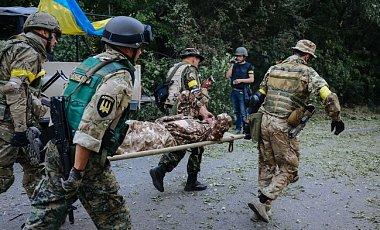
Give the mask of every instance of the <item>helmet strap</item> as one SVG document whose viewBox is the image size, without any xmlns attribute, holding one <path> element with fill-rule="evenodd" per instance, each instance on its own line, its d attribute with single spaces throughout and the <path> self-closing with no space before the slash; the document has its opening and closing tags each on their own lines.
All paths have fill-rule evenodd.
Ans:
<svg viewBox="0 0 380 230">
<path fill-rule="evenodd" d="M 49 53 L 53 52 L 52 51 L 51 42 L 53 38 L 53 34 L 52 36 L 53 33 L 50 31 L 48 31 L 49 35 L 48 40 L 47 38 L 46 51 Z"/>
<path fill-rule="evenodd" d="M 133 61 L 132 65 L 133 64 L 134 66 L 137 60 L 136 56 L 137 54 L 137 50 L 139 49 L 135 48 L 131 48 L 133 49 L 132 59 Z"/>
<path fill-rule="evenodd" d="M 34 30 L 30 31 L 30 32 L 40 37 L 45 40 L 46 40 L 46 43 L 45 48 L 48 53 L 51 53 L 52 50 L 51 49 L 52 32 L 48 31 L 49 35 L 48 37 L 45 36 L 39 33 Z"/>
</svg>

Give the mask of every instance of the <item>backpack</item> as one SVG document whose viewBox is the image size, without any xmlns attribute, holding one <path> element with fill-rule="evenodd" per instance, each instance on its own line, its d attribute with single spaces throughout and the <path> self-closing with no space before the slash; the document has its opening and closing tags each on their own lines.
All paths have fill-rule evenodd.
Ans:
<svg viewBox="0 0 380 230">
<path fill-rule="evenodd" d="M 165 109 L 164 108 L 165 102 L 167 99 L 169 95 L 169 88 L 171 84 L 175 81 L 171 80 L 170 81 L 166 81 L 162 83 L 158 84 L 156 81 L 154 84 L 154 90 L 153 94 L 155 98 L 155 103 L 159 110 L 165 113 Z"/>
<path fill-rule="evenodd" d="M 182 78 L 182 70 L 180 74 L 175 72 L 182 66 L 186 65 L 185 67 L 189 66 L 189 64 L 183 63 L 181 62 L 176 65 L 170 73 L 164 82 L 160 83 L 155 82 L 154 85 L 154 89 L 153 94 L 155 98 L 155 103 L 161 112 L 166 113 L 165 108 L 164 108 L 166 100 L 168 99 L 170 86 L 174 83 L 175 80 L 181 80 L 176 78 Z"/>
</svg>

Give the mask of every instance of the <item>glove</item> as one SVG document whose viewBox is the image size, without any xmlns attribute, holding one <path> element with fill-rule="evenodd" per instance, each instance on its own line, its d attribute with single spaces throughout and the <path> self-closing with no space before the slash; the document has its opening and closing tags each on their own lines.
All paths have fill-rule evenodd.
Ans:
<svg viewBox="0 0 380 230">
<path fill-rule="evenodd" d="M 162 112 L 166 115 L 164 116 L 169 116 L 173 106 L 169 104 L 164 104 L 163 109 L 163 111 Z"/>
<path fill-rule="evenodd" d="M 10 144 L 15 147 L 23 147 L 27 146 L 28 142 L 27 136 L 26 135 L 26 131 L 22 132 L 15 132 L 11 140 L 10 139 Z"/>
<path fill-rule="evenodd" d="M 78 170 L 73 167 L 70 171 L 70 173 L 68 179 L 66 180 L 61 179 L 62 188 L 67 192 L 76 192 L 80 185 L 82 181 L 83 173 L 83 171 Z"/>
<path fill-rule="evenodd" d="M 344 122 L 341 120 L 337 121 L 332 121 L 331 124 L 331 132 L 335 130 L 334 134 L 337 135 L 341 133 L 345 128 Z"/>
<path fill-rule="evenodd" d="M 252 138 L 251 136 L 250 129 L 250 125 L 247 123 L 245 123 L 243 129 L 244 139 L 250 140 Z"/>
</svg>

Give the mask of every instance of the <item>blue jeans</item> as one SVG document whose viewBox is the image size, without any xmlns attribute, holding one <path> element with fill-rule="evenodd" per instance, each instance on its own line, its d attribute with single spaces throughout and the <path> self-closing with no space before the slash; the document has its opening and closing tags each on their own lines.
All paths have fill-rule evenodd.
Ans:
<svg viewBox="0 0 380 230">
<path fill-rule="evenodd" d="M 236 130 L 242 130 L 244 122 L 246 118 L 246 114 L 247 115 L 245 106 L 244 101 L 244 97 L 243 90 L 240 91 L 240 90 L 233 89 L 231 93 L 231 98 L 234 110 L 236 116 L 236 120 L 235 124 L 236 126 Z"/>
</svg>

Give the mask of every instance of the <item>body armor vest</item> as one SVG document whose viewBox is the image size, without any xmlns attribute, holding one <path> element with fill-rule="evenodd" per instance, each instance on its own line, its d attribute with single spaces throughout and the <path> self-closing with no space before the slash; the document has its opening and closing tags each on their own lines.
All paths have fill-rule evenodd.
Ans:
<svg viewBox="0 0 380 230">
<path fill-rule="evenodd" d="M 131 67 L 121 63 L 124 60 L 114 60 L 102 61 L 94 57 L 90 57 L 83 62 L 75 69 L 73 74 L 71 75 L 67 86 L 64 91 L 63 95 L 67 98 L 66 111 L 67 121 L 69 125 L 71 137 L 73 137 L 78 127 L 85 109 L 95 93 L 98 87 L 102 81 L 103 77 L 107 75 L 123 69 L 127 70 L 131 75 L 133 82 L 134 78 L 134 73 Z M 107 146 L 102 146 L 101 151 L 106 151 L 108 156 L 115 153 L 122 140 L 123 140 L 128 127 L 125 122 L 129 119 L 129 107 L 123 113 L 114 129 L 108 128 L 103 136 L 102 143 L 106 140 Z"/>
<path fill-rule="evenodd" d="M 272 70 L 269 74 L 267 78 L 267 94 L 266 99 L 262 107 L 264 111 L 270 114 L 281 118 L 285 118 L 289 116 L 291 112 L 300 107 L 304 107 L 309 94 L 307 90 L 307 82 L 301 80 L 301 79 L 308 67 L 305 65 L 293 62 L 285 62 L 274 66 Z"/>
<path fill-rule="evenodd" d="M 185 87 L 186 89 L 185 79 L 183 79 L 184 71 L 185 71 L 187 67 L 191 66 L 192 65 L 188 64 L 181 62 L 172 67 L 169 71 L 167 75 L 167 81 L 174 80 L 172 81 L 178 82 L 180 90 L 180 91 L 184 90 Z M 197 77 L 197 82 L 199 82 L 199 80 Z M 170 88 L 169 89 L 170 91 Z"/>
<path fill-rule="evenodd" d="M 175 108 L 177 107 L 177 98 L 178 96 L 183 90 L 188 89 L 187 83 L 185 78 L 184 80 L 184 76 L 186 70 L 187 72 L 187 68 L 191 66 L 190 64 L 182 62 L 178 63 L 169 70 L 167 76 L 167 82 L 172 81 L 172 85 L 171 83 L 168 90 L 168 97 L 165 103 L 171 105 Z M 198 75 L 196 80 L 199 84 L 199 78 Z"/>
</svg>

